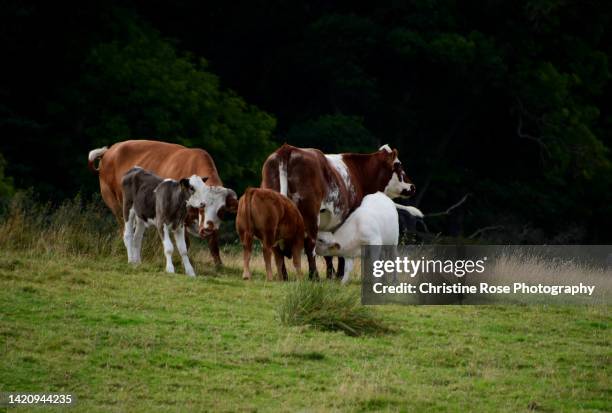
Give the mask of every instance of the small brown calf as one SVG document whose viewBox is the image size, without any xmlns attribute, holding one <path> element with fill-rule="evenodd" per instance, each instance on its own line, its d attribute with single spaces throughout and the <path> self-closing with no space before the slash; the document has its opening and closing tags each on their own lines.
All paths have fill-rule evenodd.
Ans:
<svg viewBox="0 0 612 413">
<path fill-rule="evenodd" d="M 303 219 L 298 209 L 287 197 L 269 189 L 248 188 L 239 201 L 236 222 L 236 228 L 243 246 L 243 258 L 244 262 L 243 279 L 251 279 L 251 272 L 249 266 L 252 249 L 253 237 L 258 238 L 262 243 L 263 254 L 265 262 L 267 277 L 269 281 L 273 280 L 271 264 L 271 254 L 274 253 L 276 263 L 278 279 L 288 280 L 287 272 L 284 263 L 284 257 L 291 257 L 298 276 L 301 277 L 301 253 L 303 248 L 305 232 Z"/>
</svg>

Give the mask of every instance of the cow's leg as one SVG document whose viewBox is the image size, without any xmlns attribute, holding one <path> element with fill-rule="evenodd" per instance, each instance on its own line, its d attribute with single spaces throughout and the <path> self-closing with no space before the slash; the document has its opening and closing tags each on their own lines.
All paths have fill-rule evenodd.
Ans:
<svg viewBox="0 0 612 413">
<path fill-rule="evenodd" d="M 252 251 L 253 236 L 245 232 L 240 233 L 240 237 L 243 248 L 243 276 L 242 276 L 244 280 L 251 280 L 250 261 Z"/>
<path fill-rule="evenodd" d="M 310 217 L 301 211 L 303 215 L 305 223 L 312 223 L 306 226 L 305 230 L 306 234 L 304 241 L 304 251 L 306 255 L 308 261 L 309 273 L 309 278 L 312 279 L 318 280 L 319 276 L 316 265 L 315 255 L 315 251 L 316 241 L 318 229 L 318 215 L 311 215 Z"/>
<path fill-rule="evenodd" d="M 160 232 L 164 249 L 164 253 L 166 258 L 166 272 L 170 273 L 174 273 L 174 267 L 172 261 L 172 255 L 174 247 L 170 238 L 169 229 L 167 224 L 163 224 L 163 228 Z"/>
<path fill-rule="evenodd" d="M 316 266 L 315 251 L 316 242 L 312 238 L 306 237 L 304 244 L 304 251 L 306 255 L 308 261 L 309 273 L 309 279 L 319 280 L 319 276 L 318 271 Z"/>
<path fill-rule="evenodd" d="M 345 273 L 345 258 L 343 257 L 338 257 L 338 266 L 336 276 L 338 279 L 343 278 L 343 277 Z"/>
<path fill-rule="evenodd" d="M 220 256 L 219 246 L 218 241 L 218 230 L 215 230 L 209 235 L 208 240 L 209 249 L 213 258 L 214 264 L 218 267 L 222 266 L 222 262 Z"/>
<path fill-rule="evenodd" d="M 335 272 L 333 266 L 333 257 L 331 256 L 325 256 L 324 258 L 326 265 L 326 275 L 327 279 L 333 279 L 335 275 Z"/>
<path fill-rule="evenodd" d="M 185 230 L 184 226 L 180 226 L 173 231 L 174 237 L 179 253 L 181 257 L 185 272 L 189 276 L 195 276 L 194 270 L 189 260 L 185 238 Z"/>
<path fill-rule="evenodd" d="M 268 245 L 267 245 L 262 242 L 262 250 L 265 263 L 266 272 L 268 281 L 272 281 L 273 279 L 272 267 L 271 263 L 272 247 Z"/>
<path fill-rule="evenodd" d="M 284 264 L 284 257 L 279 247 L 274 247 L 273 250 L 274 255 L 276 264 L 277 272 L 277 278 L 280 280 L 284 280 L 284 281 L 288 280 L 288 274 L 286 268 Z"/>
<path fill-rule="evenodd" d="M 281 259 L 282 257 L 281 264 L 281 272 L 284 276 L 284 278 L 282 279 L 286 280 L 288 279 L 287 270 L 286 263 L 285 265 L 284 254 L 283 256 L 281 252 Z"/>
<path fill-rule="evenodd" d="M 295 269 L 297 276 L 297 278 L 301 280 L 302 279 L 301 264 L 301 248 L 296 248 L 295 246 L 292 250 L 292 257 L 293 265 Z"/>
<path fill-rule="evenodd" d="M 100 174 L 100 190 L 102 199 L 111 211 L 117 220 L 120 230 L 120 235 L 123 231 L 128 218 L 123 216 L 123 201 L 121 197 L 121 191 L 117 194 L 113 191 L 111 187 L 106 183 L 106 179 Z"/>
<path fill-rule="evenodd" d="M 350 279 L 350 274 L 352 270 L 354 262 L 354 260 L 352 258 L 348 258 L 346 261 L 346 270 L 344 274 L 341 282 L 343 283 L 341 284 L 347 284 Z"/>
<path fill-rule="evenodd" d="M 134 222 L 136 219 L 136 213 L 132 207 L 129 212 L 127 219 L 124 223 L 123 240 L 127 251 L 128 259 L 128 263 L 133 263 L 134 261 L 133 245 L 134 233 Z"/>
<path fill-rule="evenodd" d="M 184 236 L 187 249 L 188 251 L 190 247 L 190 240 L 188 231 L 186 225 L 184 231 L 185 235 Z"/>
<path fill-rule="evenodd" d="M 317 233 L 319 230 L 319 210 L 318 206 L 313 209 L 305 207 L 311 203 L 307 202 L 300 202 L 298 206 L 304 220 L 304 230 L 307 234 L 304 238 L 304 252 L 308 261 L 308 278 L 319 280 L 319 273 L 317 270 L 317 262 L 315 259 L 315 249 L 317 238 Z"/>
<path fill-rule="evenodd" d="M 338 257 L 338 264 L 337 271 L 334 270 L 333 263 L 333 257 L 331 256 L 324 257 L 326 265 L 326 275 L 328 279 L 332 279 L 336 278 L 338 279 L 342 278 L 344 274 L 345 262 L 344 257 Z"/>
<path fill-rule="evenodd" d="M 136 217 L 136 226 L 134 234 L 132 255 L 133 253 L 133 262 L 137 264 L 141 264 L 141 257 L 142 243 L 146 226 L 145 222 L 141 218 Z"/>
</svg>

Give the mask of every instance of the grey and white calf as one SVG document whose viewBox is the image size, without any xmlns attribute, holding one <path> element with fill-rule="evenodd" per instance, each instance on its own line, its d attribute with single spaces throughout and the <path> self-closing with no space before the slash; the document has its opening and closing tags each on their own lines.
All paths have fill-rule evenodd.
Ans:
<svg viewBox="0 0 612 413">
<path fill-rule="evenodd" d="M 188 207 L 201 209 L 205 207 L 207 201 L 217 201 L 211 195 L 205 182 L 208 178 L 195 175 L 178 181 L 170 179 L 163 179 L 154 174 L 139 167 L 134 167 L 127 172 L 122 179 L 123 201 L 123 211 L 125 228 L 123 237 L 128 256 L 128 262 L 137 264 L 141 262 L 141 255 L 142 241 L 145 229 L 150 225 L 155 225 L 162 240 L 166 259 L 166 271 L 174 274 L 174 267 L 172 261 L 173 245 L 169 235 L 172 232 L 187 275 L 196 276 L 187 254 L 187 247 L 185 237 L 185 222 Z"/>
</svg>

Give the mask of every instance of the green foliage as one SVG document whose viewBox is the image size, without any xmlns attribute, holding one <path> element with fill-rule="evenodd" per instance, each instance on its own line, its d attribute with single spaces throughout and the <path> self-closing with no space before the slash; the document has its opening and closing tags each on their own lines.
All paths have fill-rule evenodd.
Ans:
<svg viewBox="0 0 612 413">
<path fill-rule="evenodd" d="M 365 65 L 375 52 L 378 41 L 379 31 L 377 26 L 371 19 L 356 15 L 326 14 L 306 28 L 306 59 L 305 64 L 317 78 L 317 83 L 321 88 L 322 99 L 335 113 L 347 108 L 351 113 L 362 111 L 366 108 L 377 103 L 379 96 L 377 81 L 366 69 Z"/>
<path fill-rule="evenodd" d="M 295 144 L 329 151 L 371 151 L 383 142 L 399 149 L 404 168 L 417 186 L 419 205 L 426 211 L 443 211 L 467 193 L 473 194 L 465 210 L 431 223 L 431 231 L 467 236 L 481 227 L 522 223 L 542 233 L 542 240 L 554 240 L 558 233 L 577 226 L 585 236 L 580 242 L 608 242 L 612 229 L 612 155 L 612 127 L 610 73 L 612 7 L 604 2 L 570 2 L 558 0 L 478 1 L 460 5 L 450 0 L 328 5 L 309 1 L 270 6 L 254 2 L 210 8 L 200 2 L 186 1 L 161 9 L 147 3 L 90 2 L 77 8 L 53 2 L 24 8 L 15 3 L 6 5 L 7 34 L 0 42 L 12 59 L 7 59 L 0 110 L 0 150 L 8 161 L 6 173 L 18 188 L 35 187 L 44 199 L 59 200 L 98 191 L 96 178 L 84 173 L 84 155 L 92 148 L 128 138 L 151 138 L 201 147 L 212 153 L 224 183 L 238 190 L 260 183 L 261 162 L 274 148 L 271 137 L 278 119 L 278 135 Z M 56 21 L 73 22 L 58 28 Z"/>
<path fill-rule="evenodd" d="M 84 76 L 79 87 L 83 93 L 78 101 L 78 108 L 82 108 L 81 115 L 87 119 L 84 133 L 90 140 L 99 144 L 106 144 L 125 139 L 152 138 L 180 143 L 190 147 L 200 147 L 209 151 L 215 159 L 223 179 L 232 184 L 254 183 L 255 173 L 273 147 L 269 139 L 275 126 L 274 118 L 246 102 L 232 91 L 226 91 L 221 88 L 218 77 L 207 71 L 207 62 L 203 59 L 177 53 L 174 47 L 151 29 L 137 27 L 127 41 L 104 43 L 93 48 L 84 67 Z"/>
<path fill-rule="evenodd" d="M 599 74 L 594 77 L 595 83 L 583 82 L 576 73 L 564 73 L 550 62 L 536 64 L 528 63 L 523 65 L 517 83 L 520 96 L 518 116 L 529 126 L 537 131 L 538 136 L 530 138 L 539 142 L 547 167 L 545 174 L 551 180 L 565 180 L 567 174 L 587 180 L 599 175 L 607 176 L 612 170 L 612 164 L 609 157 L 609 150 L 596 134 L 595 126 L 600 113 L 597 107 L 580 101 L 576 96 L 585 85 L 588 93 L 597 94 L 601 91 L 597 85 L 601 77 L 610 78 L 607 64 L 598 65 Z"/>
<path fill-rule="evenodd" d="M 325 115 L 316 119 L 293 125 L 287 135 L 287 142 L 294 145 L 302 147 L 313 147 L 321 150 L 326 153 L 353 152 L 372 152 L 377 149 L 378 141 L 364 125 L 362 119 L 354 116 L 338 115 Z"/>
<path fill-rule="evenodd" d="M 286 295 L 278 310 L 281 322 L 287 325 L 298 326 L 306 325 L 322 330 L 341 331 L 350 336 L 388 332 L 389 329 L 382 320 L 372 313 L 369 308 L 361 305 L 359 295 L 354 291 L 335 283 L 323 282 L 299 281 L 287 287 Z"/>
</svg>

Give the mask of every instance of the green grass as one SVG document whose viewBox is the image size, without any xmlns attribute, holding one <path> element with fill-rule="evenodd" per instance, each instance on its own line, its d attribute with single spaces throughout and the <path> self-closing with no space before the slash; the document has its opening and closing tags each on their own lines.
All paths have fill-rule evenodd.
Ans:
<svg viewBox="0 0 612 413">
<path fill-rule="evenodd" d="M 144 264 L 137 268 L 128 265 L 115 223 L 103 207 L 83 204 L 78 198 L 55 209 L 37 206 L 26 197 L 17 197 L 0 222 L 0 391 L 73 393 L 78 399 L 71 412 L 126 411 L 427 411 L 544 412 L 611 411 L 610 348 L 610 307 L 482 306 L 388 306 L 364 309 L 354 305 L 359 286 L 356 282 L 346 287 L 263 281 L 261 254 L 254 258 L 255 280 L 246 282 L 241 279 L 241 259 L 236 246 L 226 248 L 222 255 L 227 267 L 216 271 L 201 244 L 195 242 L 190 254 L 199 278 L 164 274 L 160 243 L 152 230 L 145 241 Z M 363 319 L 381 321 L 391 332 L 350 336 L 341 331 L 321 331 L 346 315 L 367 314 Z M 336 311 L 349 307 L 345 314 L 328 317 L 323 308 Z M 307 301 L 311 293 L 319 298 Z"/>
<path fill-rule="evenodd" d="M 395 410 L 414 411 L 608 411 L 612 408 L 610 385 L 610 316 L 607 307 L 411 307 L 389 306 L 374 309 L 395 331 L 391 334 L 351 337 L 341 332 L 326 332 L 308 327 L 285 327 L 276 312 L 288 288 L 287 284 L 240 280 L 240 269 L 226 269 L 220 277 L 202 262 L 195 263 L 207 275 L 193 280 L 183 275 L 172 276 L 162 273 L 161 257 L 136 269 L 123 263 L 123 258 L 91 258 L 0 252 L 0 386 L 2 391 L 73 392 L 79 399 L 72 411 L 185 411 L 189 409 L 219 411 L 326 411 L 333 410 L 366 411 Z"/>
</svg>

